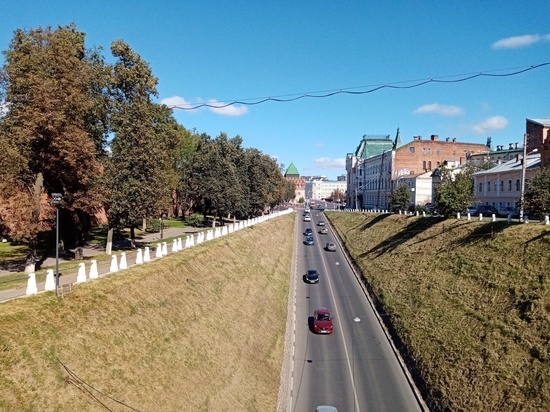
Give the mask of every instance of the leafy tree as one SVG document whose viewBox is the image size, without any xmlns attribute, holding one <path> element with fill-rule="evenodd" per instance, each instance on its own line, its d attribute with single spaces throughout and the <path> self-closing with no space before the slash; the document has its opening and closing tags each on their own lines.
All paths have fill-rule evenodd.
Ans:
<svg viewBox="0 0 550 412">
<path fill-rule="evenodd" d="M 399 184 L 390 197 L 390 203 L 392 212 L 398 212 L 399 210 L 406 211 L 411 203 L 410 198 L 411 200 L 411 192 L 408 186 L 402 183 L 403 184 Z"/>
<path fill-rule="evenodd" d="M 449 168 L 441 167 L 440 184 L 436 187 L 435 200 L 437 211 L 446 217 L 455 216 L 458 212 L 463 213 L 469 205 L 473 203 L 475 199 L 473 179 L 470 173 L 461 173 L 453 174 Z"/>
<path fill-rule="evenodd" d="M 531 210 L 539 218 L 543 218 L 543 216 L 550 214 L 550 169 L 545 167 L 541 167 L 528 183 L 524 195 L 524 200 L 523 205 L 524 209 Z"/>
<path fill-rule="evenodd" d="M 342 202 L 345 198 L 345 194 L 342 190 L 337 188 L 332 192 L 330 196 L 333 202 Z"/>
<path fill-rule="evenodd" d="M 74 25 L 64 27 L 15 31 L 9 50 L 3 52 L 6 58 L 2 76 L 8 110 L 1 123 L 0 146 L 11 155 L 0 159 L 1 180 L 0 185 L 0 198 L 4 200 L 2 219 L 10 231 L 10 236 L 29 245 L 27 265 L 32 267 L 36 250 L 36 239 L 38 232 L 51 225 L 54 208 L 48 206 L 48 196 L 56 192 L 63 193 L 63 209 L 76 214 L 91 214 L 98 210 L 100 198 L 97 185 L 97 176 L 101 176 L 101 168 L 98 159 L 98 149 L 101 145 L 100 133 L 95 143 L 90 134 L 89 119 L 98 101 L 97 96 L 90 88 L 94 81 L 94 67 L 99 67 L 99 61 L 86 50 L 84 44 L 85 34 L 77 31 Z"/>
<path fill-rule="evenodd" d="M 171 139 L 177 132 L 177 125 L 167 108 L 153 103 L 150 98 L 157 95 L 157 80 L 153 75 L 149 65 L 122 40 L 114 41 L 111 47 L 112 54 L 118 59 L 112 69 L 112 83 L 113 103 L 111 122 L 114 137 L 111 143 L 111 155 L 106 167 L 106 206 L 110 227 L 126 226 L 130 228 L 132 247 L 135 241 L 135 229 L 146 216 L 162 215 L 170 206 L 171 189 L 176 187 L 170 172 L 170 155 L 174 148 L 171 144 Z"/>
</svg>

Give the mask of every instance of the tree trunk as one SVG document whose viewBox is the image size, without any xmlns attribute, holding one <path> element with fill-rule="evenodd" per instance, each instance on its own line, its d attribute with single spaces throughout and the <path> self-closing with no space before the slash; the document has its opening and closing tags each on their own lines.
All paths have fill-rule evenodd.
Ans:
<svg viewBox="0 0 550 412">
<path fill-rule="evenodd" d="M 114 230 L 113 228 L 109 228 L 107 236 L 106 250 L 106 254 L 111 255 L 112 253 L 112 249 L 113 231 Z"/>
<path fill-rule="evenodd" d="M 146 217 L 144 217 L 142 223 L 142 231 L 145 232 L 147 228 L 146 219 Z"/>
<path fill-rule="evenodd" d="M 130 233 L 131 249 L 135 249 L 135 230 L 133 224 L 130 228 Z"/>
</svg>

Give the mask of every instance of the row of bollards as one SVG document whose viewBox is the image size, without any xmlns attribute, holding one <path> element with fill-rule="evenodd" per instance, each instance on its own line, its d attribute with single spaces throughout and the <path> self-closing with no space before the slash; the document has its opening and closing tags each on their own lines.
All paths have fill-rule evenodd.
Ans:
<svg viewBox="0 0 550 412">
<path fill-rule="evenodd" d="M 182 238 L 177 238 L 173 239 L 171 247 L 171 253 L 175 253 L 180 251 L 219 237 L 227 235 L 234 232 L 245 228 L 285 214 L 293 212 L 293 209 L 288 209 L 284 211 L 279 211 L 242 221 L 236 222 L 226 226 L 210 229 L 205 232 L 200 232 L 195 235 L 188 235 L 183 243 Z M 87 276 L 85 263 L 79 263 L 76 281 L 75 284 L 83 283 L 89 280 L 97 279 L 99 276 L 97 260 L 91 260 L 89 270 Z M 126 252 L 121 252 L 119 260 L 116 255 L 111 256 L 110 269 L 106 274 L 115 273 L 129 268 L 127 260 Z M 143 264 L 151 261 L 151 251 L 149 247 L 145 247 L 142 251 L 140 247 L 136 252 L 135 265 Z M 44 291 L 54 291 L 56 287 L 53 269 L 48 269 L 46 273 L 46 281 L 44 287 Z M 35 273 L 29 273 L 26 295 L 33 295 L 38 293 L 38 291 Z M 161 242 L 156 245 L 155 250 L 155 259 L 168 255 L 168 246 L 167 242 Z"/>
</svg>

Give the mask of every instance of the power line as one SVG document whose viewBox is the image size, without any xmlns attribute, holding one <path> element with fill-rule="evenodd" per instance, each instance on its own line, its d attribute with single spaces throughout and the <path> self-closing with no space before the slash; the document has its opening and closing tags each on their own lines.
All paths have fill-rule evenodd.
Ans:
<svg viewBox="0 0 550 412">
<path fill-rule="evenodd" d="M 250 98 L 235 100 L 220 101 L 215 104 L 211 103 L 193 103 L 173 105 L 165 105 L 171 109 L 190 110 L 195 110 L 203 107 L 217 109 L 221 109 L 236 105 L 243 105 L 250 106 L 257 105 L 268 102 L 278 102 L 285 103 L 307 98 L 326 98 L 341 94 L 358 95 L 369 94 L 384 89 L 409 89 L 416 88 L 431 83 L 460 83 L 480 77 L 508 77 L 518 75 L 545 66 L 550 65 L 549 61 L 541 64 L 505 69 L 498 69 L 481 72 L 442 76 L 422 79 L 402 81 L 388 83 L 328 90 L 312 92 L 290 94 L 267 97 Z M 494 73 L 500 71 L 508 71 L 505 73 Z"/>
</svg>

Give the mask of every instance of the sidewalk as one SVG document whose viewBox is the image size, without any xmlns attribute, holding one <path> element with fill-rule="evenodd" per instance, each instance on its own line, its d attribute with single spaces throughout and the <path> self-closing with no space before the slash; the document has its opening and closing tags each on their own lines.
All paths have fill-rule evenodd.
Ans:
<svg viewBox="0 0 550 412">
<path fill-rule="evenodd" d="M 155 250 L 155 242 L 168 239 L 181 237 L 184 242 L 187 235 L 194 234 L 207 228 L 184 227 L 186 228 L 168 228 L 164 229 L 162 239 L 161 238 L 160 232 L 147 234 L 136 238 L 136 246 L 139 248 L 152 243 L 152 251 Z M 119 244 L 113 247 L 113 251 L 112 256 L 117 256 L 117 261 L 122 252 L 126 253 L 126 258 L 128 267 L 135 266 L 137 251 L 129 249 L 130 241 L 128 238 L 123 245 Z M 5 290 L 0 291 L 0 303 L 17 298 L 26 296 L 26 291 L 27 285 L 25 285 Z M 59 283 L 60 286 L 72 284 L 77 281 L 78 269 L 74 269 L 69 273 L 64 273 L 60 270 Z M 105 251 L 104 247 L 89 247 L 84 247 L 84 257 L 90 258 L 96 256 L 105 255 Z M 98 276 L 101 277 L 111 273 L 111 261 L 97 263 Z M 47 269 L 53 269 L 55 272 L 56 261 L 55 256 L 46 258 L 40 266 L 40 270 Z M 43 293 L 45 286 L 45 281 L 37 281 L 37 285 L 38 293 Z M 79 262 L 72 259 L 62 259 L 60 256 L 59 263 L 72 261 Z M 14 273 L 9 271 L 0 271 L 0 276 L 6 274 Z M 156 259 L 154 252 L 150 255 L 151 261 Z M 81 262 L 89 266 L 90 259 Z M 127 243 L 129 247 L 122 247 Z M 85 268 L 87 273 L 89 268 Z"/>
</svg>

